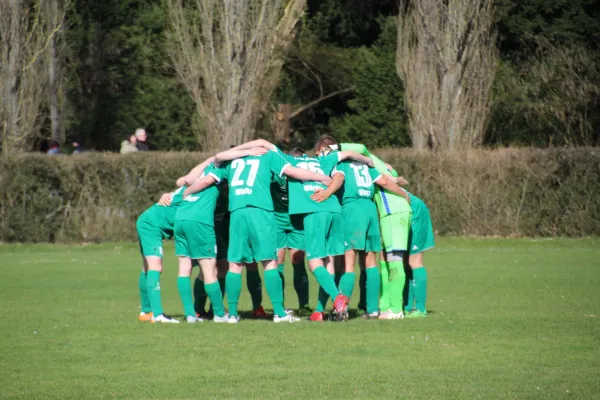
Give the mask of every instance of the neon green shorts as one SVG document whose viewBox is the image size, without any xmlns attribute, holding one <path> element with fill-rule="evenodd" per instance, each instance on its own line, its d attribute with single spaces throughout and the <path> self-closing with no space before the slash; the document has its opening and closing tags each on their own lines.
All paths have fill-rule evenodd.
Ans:
<svg viewBox="0 0 600 400">
<path fill-rule="evenodd" d="M 229 244 L 229 236 L 230 222 L 229 213 L 219 219 L 215 218 L 215 230 L 217 249 L 217 259 L 227 259 L 227 255 Z"/>
<path fill-rule="evenodd" d="M 431 219 L 429 211 L 426 205 L 421 199 L 412 196 L 411 201 L 411 207 L 413 211 L 409 236 L 409 254 L 417 254 L 434 247 L 434 233 Z"/>
<path fill-rule="evenodd" d="M 342 219 L 341 214 L 330 212 L 317 212 L 306 214 L 304 218 L 305 246 L 306 255 L 309 260 L 344 254 L 344 245 Z"/>
<path fill-rule="evenodd" d="M 382 243 L 383 250 L 388 253 L 395 251 L 406 251 L 408 248 L 408 239 L 410 227 L 411 216 L 411 212 L 402 212 L 393 214 L 382 217 L 380 220 Z"/>
<path fill-rule="evenodd" d="M 342 205 L 342 215 L 344 234 L 344 247 L 345 251 L 352 250 L 357 250 L 371 252 L 381 252 L 381 239 L 379 219 L 376 207 L 373 201 L 366 199 L 360 199 L 346 204 Z"/>
<path fill-rule="evenodd" d="M 275 212 L 277 248 L 280 249 L 291 249 L 304 250 L 305 246 L 305 240 L 303 222 L 303 218 L 299 215 L 285 216 L 276 214 Z"/>
<path fill-rule="evenodd" d="M 251 263 L 256 261 L 273 260 L 277 260 L 277 244 L 275 240 L 275 219 L 272 211 L 267 211 L 263 209 L 252 207 L 245 207 L 232 212 L 230 218 L 230 238 L 228 252 L 228 261 L 238 263 Z"/>
<path fill-rule="evenodd" d="M 136 230 L 138 235 L 138 239 L 142 256 L 147 257 L 151 256 L 163 258 L 163 237 L 170 232 L 164 232 L 154 224 L 152 209 L 149 209 L 140 215 L 136 222 Z"/>
<path fill-rule="evenodd" d="M 180 220 L 175 222 L 175 251 L 177 256 L 182 257 L 188 257 L 194 259 L 205 259 L 216 258 L 217 247 L 214 227 L 200 222 L 192 221 L 184 221 Z"/>
</svg>

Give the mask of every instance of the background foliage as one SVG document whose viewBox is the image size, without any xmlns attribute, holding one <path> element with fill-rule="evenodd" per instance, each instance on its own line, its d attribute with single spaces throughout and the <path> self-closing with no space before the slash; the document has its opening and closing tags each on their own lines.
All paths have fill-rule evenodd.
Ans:
<svg viewBox="0 0 600 400">
<path fill-rule="evenodd" d="M 73 0 L 67 14 L 63 51 L 66 94 L 63 129 L 67 140 L 83 140 L 86 147 L 98 150 L 116 150 L 124 136 L 142 125 L 149 131 L 151 147 L 156 150 L 199 150 L 192 126 L 194 107 L 188 94 L 178 83 L 165 49 L 169 44 L 165 34 L 166 16 L 165 0 Z M 271 118 L 279 103 L 292 103 L 295 109 L 334 92 L 347 89 L 308 108 L 293 119 L 294 142 L 307 146 L 319 133 L 332 132 L 345 140 L 365 142 L 369 146 L 410 146 L 403 103 L 403 87 L 395 71 L 395 17 L 398 3 L 394 0 L 310 0 L 270 108 L 259 125 L 259 136 L 270 136 Z M 496 0 L 496 22 L 500 60 L 494 88 L 492 116 L 484 144 L 496 146 L 598 145 L 600 138 L 600 0 Z M 40 131 L 48 139 L 49 129 L 45 125 Z"/>
<path fill-rule="evenodd" d="M 436 233 L 448 235 L 517 236 L 581 236 L 600 235 L 600 150 L 588 148 L 536 149 L 517 149 L 477 150 L 436 154 L 411 150 L 382 150 L 376 153 L 395 166 L 411 182 L 407 188 L 423 199 L 429 205 Z M 0 184 L 4 189 L 0 194 L 0 242 L 93 241 L 136 240 L 135 220 L 142 211 L 156 201 L 162 192 L 175 187 L 175 180 L 205 158 L 205 153 L 182 153 L 94 154 L 66 157 L 51 157 L 34 154 L 0 158 Z"/>
</svg>

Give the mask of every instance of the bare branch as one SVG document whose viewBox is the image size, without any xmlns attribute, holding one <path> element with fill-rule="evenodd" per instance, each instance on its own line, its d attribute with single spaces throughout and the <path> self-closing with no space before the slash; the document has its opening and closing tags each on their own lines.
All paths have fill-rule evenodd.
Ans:
<svg viewBox="0 0 600 400">
<path fill-rule="evenodd" d="M 343 89 L 330 93 L 326 95 L 323 95 L 307 104 L 300 107 L 291 113 L 289 116 L 290 119 L 297 116 L 306 110 L 312 107 L 325 100 L 333 97 L 342 93 L 349 92 L 355 89 L 354 85 L 353 87 Z"/>
</svg>

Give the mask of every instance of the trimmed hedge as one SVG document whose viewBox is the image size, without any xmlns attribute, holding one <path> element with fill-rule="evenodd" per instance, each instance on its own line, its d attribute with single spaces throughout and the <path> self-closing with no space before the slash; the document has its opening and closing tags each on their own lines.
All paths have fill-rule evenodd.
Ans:
<svg viewBox="0 0 600 400">
<path fill-rule="evenodd" d="M 395 167 L 411 182 L 407 188 L 424 200 L 429 205 L 436 233 L 447 235 L 508 236 L 583 236 L 600 234 L 600 148 L 543 149 L 472 150 L 463 152 L 435 154 L 410 150 L 382 150 L 375 153 Z M 136 240 L 135 220 L 143 210 L 157 200 L 159 194 L 174 188 L 176 178 L 184 174 L 208 155 L 199 153 L 159 153 L 153 152 L 124 155 L 91 153 L 74 156 L 52 157 L 41 154 L 29 154 L 0 158 L 0 242 L 92 241 Z"/>
</svg>

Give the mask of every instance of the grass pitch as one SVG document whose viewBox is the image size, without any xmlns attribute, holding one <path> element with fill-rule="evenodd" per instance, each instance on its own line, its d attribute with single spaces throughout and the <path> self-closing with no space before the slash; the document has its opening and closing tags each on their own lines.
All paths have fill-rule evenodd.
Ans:
<svg viewBox="0 0 600 400">
<path fill-rule="evenodd" d="M 140 263 L 136 244 L 109 244 L 84 246 L 50 245 L 0 245 L 0 399 L 105 399 L 291 398 L 522 399 L 600 399 L 600 239 L 518 240 L 495 239 L 491 240 L 447 238 L 439 240 L 437 248 L 425 254 L 429 278 L 429 316 L 422 320 L 384 321 L 352 320 L 346 323 L 321 323 L 275 324 L 263 321 L 243 320 L 240 324 L 152 325 L 137 321 L 138 305 L 137 281 Z M 183 311 L 176 292 L 176 264 L 171 245 L 167 245 L 166 269 L 161 282 L 165 312 L 175 316 Z M 290 267 L 288 271 L 287 306 L 296 306 Z M 243 291 L 240 310 L 250 309 L 249 295 Z M 310 293 L 314 303 L 317 291 L 313 280 Z M 351 306 L 356 307 L 356 292 Z M 270 307 L 265 293 L 265 307 Z"/>
</svg>

